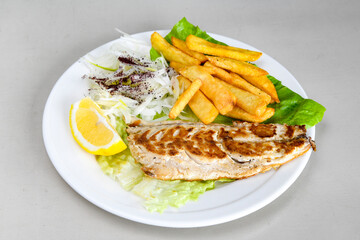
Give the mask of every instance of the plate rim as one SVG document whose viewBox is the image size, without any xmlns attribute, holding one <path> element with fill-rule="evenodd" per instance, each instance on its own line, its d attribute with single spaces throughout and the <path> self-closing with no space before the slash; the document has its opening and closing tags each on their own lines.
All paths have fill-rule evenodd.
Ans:
<svg viewBox="0 0 360 240">
<path fill-rule="evenodd" d="M 233 210 L 233 213 L 213 219 L 206 219 L 202 221 L 193 222 L 186 220 L 178 220 L 174 222 L 170 222 L 167 220 L 150 219 L 138 216 L 114 209 L 97 201 L 87 194 L 74 183 L 69 180 L 66 175 L 54 161 L 55 157 L 51 151 L 48 143 L 49 141 L 49 136 L 46 128 L 47 126 L 46 117 L 48 114 L 51 103 L 56 87 L 60 81 L 78 62 L 77 60 L 67 68 L 65 72 L 61 75 L 53 86 L 47 99 L 44 109 L 42 121 L 42 131 L 45 148 L 50 160 L 58 173 L 67 184 L 81 196 L 96 206 L 103 209 L 112 214 L 137 222 L 155 226 L 177 228 L 186 228 L 210 226 L 227 222 L 244 217 L 264 207 L 276 199 L 281 195 L 293 184 L 303 171 L 309 160 L 312 152 L 312 149 L 305 154 L 305 160 L 303 160 L 301 164 L 286 182 L 278 188 L 270 195 L 265 198 L 249 209 L 246 209 L 239 212 Z M 302 92 L 301 95 L 307 98 L 306 93 L 300 84 L 292 74 L 281 64 L 272 57 L 263 52 L 261 52 L 281 67 L 288 74 L 294 79 L 297 86 Z M 255 50 L 259 50 L 249 45 L 236 39 L 213 33 L 207 33 L 214 38 L 218 37 L 230 40 L 234 42 L 238 42 Z M 90 53 L 114 42 L 119 39 L 114 39 L 88 52 Z M 308 133 L 315 141 L 315 127 L 308 129 Z M 137 33 L 130 35 L 135 37 L 152 33 L 153 31 L 147 31 L 143 32 Z M 171 30 L 154 30 L 163 35 Z"/>
</svg>

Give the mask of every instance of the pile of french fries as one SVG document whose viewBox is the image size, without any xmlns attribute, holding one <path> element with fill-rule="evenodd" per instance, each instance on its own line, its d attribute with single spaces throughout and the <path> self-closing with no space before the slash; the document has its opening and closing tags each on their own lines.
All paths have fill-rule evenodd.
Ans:
<svg viewBox="0 0 360 240">
<path fill-rule="evenodd" d="M 188 104 L 194 113 L 203 123 L 208 124 L 214 121 L 219 113 L 233 118 L 251 122 L 262 122 L 272 117 L 275 110 L 266 106 L 273 102 L 280 102 L 275 88 L 271 81 L 267 78 L 268 72 L 248 62 L 258 60 L 263 53 L 234 47 L 221 45 L 212 43 L 193 35 L 189 35 L 185 41 L 172 37 L 171 39 L 172 45 L 167 42 L 159 33 L 155 32 L 151 36 L 151 41 L 152 47 L 163 55 L 170 64 L 180 75 L 178 78 L 179 83 L 185 90 L 179 97 L 170 112 L 169 117 L 174 120 Z"/>
</svg>

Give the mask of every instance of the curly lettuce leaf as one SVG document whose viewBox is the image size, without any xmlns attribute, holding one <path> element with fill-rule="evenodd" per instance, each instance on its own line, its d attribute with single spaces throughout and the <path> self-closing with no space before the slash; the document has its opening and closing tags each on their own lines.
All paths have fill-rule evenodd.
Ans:
<svg viewBox="0 0 360 240">
<path fill-rule="evenodd" d="M 144 205 L 147 210 L 151 212 L 162 212 L 168 208 L 169 206 L 173 207 L 178 208 L 184 205 L 189 201 L 196 201 L 200 195 L 206 191 L 215 188 L 215 181 L 184 181 L 178 180 L 170 181 L 156 180 L 148 177 L 144 177 L 143 180 L 132 189 L 132 192 L 145 199 Z"/>
<path fill-rule="evenodd" d="M 154 61 L 158 58 L 161 57 L 161 54 L 153 48 L 151 48 L 150 51 L 150 57 L 152 61 Z"/>
<path fill-rule="evenodd" d="M 171 37 L 173 36 L 184 41 L 185 41 L 187 36 L 190 35 L 194 35 L 204 39 L 210 42 L 222 45 L 227 45 L 224 43 L 216 40 L 209 35 L 204 31 L 202 30 L 197 26 L 195 26 L 189 22 L 188 22 L 186 18 L 184 16 L 179 22 L 175 24 L 171 31 L 165 37 L 166 40 L 170 43 L 171 43 Z"/>
<path fill-rule="evenodd" d="M 272 81 L 275 86 L 277 92 L 281 103 L 270 104 L 268 107 L 275 108 L 275 112 L 274 116 L 264 122 L 267 123 L 278 123 L 292 125 L 305 125 L 307 129 L 319 123 L 322 119 L 326 110 L 326 108 L 313 100 L 309 99 L 305 99 L 285 86 L 278 80 L 274 77 L 268 75 L 267 77 Z"/>
</svg>

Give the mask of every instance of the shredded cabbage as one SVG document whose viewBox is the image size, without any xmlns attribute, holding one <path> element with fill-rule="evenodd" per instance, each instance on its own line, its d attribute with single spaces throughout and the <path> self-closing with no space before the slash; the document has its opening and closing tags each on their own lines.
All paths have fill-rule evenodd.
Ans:
<svg viewBox="0 0 360 240">
<path fill-rule="evenodd" d="M 122 32 L 123 36 L 120 39 L 111 45 L 109 49 L 98 56 L 89 55 L 85 57 L 84 62 L 89 69 L 89 73 L 84 76 L 90 83 L 90 97 L 104 109 L 105 113 L 110 119 L 111 123 L 115 125 L 115 117 L 123 117 L 126 123 L 131 123 L 131 116 L 135 116 L 148 121 L 153 120 L 156 115 L 163 113 L 168 114 L 175 102 L 178 96 L 178 91 L 175 96 L 171 86 L 178 80 L 170 78 L 176 74 L 171 71 L 164 57 L 160 57 L 155 61 L 151 61 L 149 53 L 151 48 L 146 42 L 136 39 Z M 187 120 L 187 116 L 179 116 L 182 117 Z M 167 120 L 164 116 L 161 120 Z"/>
</svg>

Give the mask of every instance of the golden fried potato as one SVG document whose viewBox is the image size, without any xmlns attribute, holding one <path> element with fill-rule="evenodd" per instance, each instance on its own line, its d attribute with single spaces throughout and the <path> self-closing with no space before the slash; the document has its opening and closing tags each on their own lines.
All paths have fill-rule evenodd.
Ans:
<svg viewBox="0 0 360 240">
<path fill-rule="evenodd" d="M 169 114 L 169 118 L 171 119 L 175 119 L 185 107 L 191 99 L 200 88 L 202 84 L 202 81 L 199 79 L 194 80 L 191 84 L 179 97 L 172 108 Z"/>
<path fill-rule="evenodd" d="M 170 67 L 172 67 L 175 71 L 179 73 L 179 72 L 181 69 L 192 65 L 187 65 L 172 61 L 171 63 L 170 61 Z M 207 71 L 210 74 L 215 74 L 215 70 L 214 69 L 209 67 L 204 67 L 203 65 L 203 69 Z"/>
<path fill-rule="evenodd" d="M 187 67 L 185 66 L 190 66 L 188 65 L 187 65 L 180 63 L 172 61 L 170 63 L 170 67 L 171 67 L 177 72 L 179 72 L 181 69 Z"/>
<path fill-rule="evenodd" d="M 232 76 L 231 81 L 227 82 L 233 85 L 243 89 L 254 94 L 255 95 L 260 97 L 268 104 L 270 103 L 272 99 L 270 95 L 251 84 L 237 74 L 232 72 L 230 72 L 231 78 Z"/>
<path fill-rule="evenodd" d="M 189 35 L 186 39 L 186 46 L 191 50 L 207 54 L 216 56 L 229 58 L 238 60 L 243 61 L 255 61 L 261 57 L 262 53 L 245 49 L 228 46 L 225 46 L 209 42 L 203 39 L 193 35 Z"/>
<path fill-rule="evenodd" d="M 154 32 L 151 36 L 151 43 L 153 48 L 159 52 L 161 52 L 168 61 L 173 61 L 188 65 L 200 65 L 200 61 L 186 54 L 180 50 L 168 43 L 161 35 L 156 32 Z"/>
<path fill-rule="evenodd" d="M 279 103 L 280 101 L 278 97 L 278 95 L 274 85 L 267 77 L 268 76 L 260 76 L 256 77 L 243 75 L 242 77 L 252 84 L 268 94 L 269 95 L 270 95 L 275 102 Z"/>
<path fill-rule="evenodd" d="M 207 67 L 206 71 L 207 70 L 211 75 L 213 75 L 227 82 L 230 81 L 231 81 L 231 75 L 225 70 L 216 66 L 215 66 L 208 61 L 202 66 Z"/>
<path fill-rule="evenodd" d="M 201 80 L 203 84 L 200 89 L 214 104 L 218 111 L 223 115 L 232 110 L 236 103 L 236 98 L 234 94 L 224 86 L 216 80 L 201 66 L 190 66 L 180 70 L 180 74 L 185 77 L 192 81 L 199 79 Z"/>
<path fill-rule="evenodd" d="M 201 91 L 197 91 L 193 97 L 191 99 L 188 104 L 191 109 L 194 113 L 204 124 L 208 124 L 214 121 L 217 116 L 218 116 L 219 112 L 213 104 Z M 191 81 L 182 76 L 178 76 L 178 79 L 180 88 L 184 87 L 184 89 L 186 89 L 190 87 L 191 83 Z"/>
<path fill-rule="evenodd" d="M 173 37 L 171 37 L 172 44 L 179 49 L 185 53 L 197 59 L 202 63 L 206 61 L 207 61 L 207 59 L 204 54 L 190 50 L 186 45 L 185 41 L 183 41 L 177 38 Z"/>
<path fill-rule="evenodd" d="M 217 78 L 215 78 L 215 80 L 232 92 L 236 97 L 236 105 L 243 109 L 249 113 L 254 115 L 257 116 L 261 116 L 264 112 L 266 108 L 267 104 L 266 103 L 262 98 L 251 93 L 243 90 L 225 82 Z"/>
<path fill-rule="evenodd" d="M 260 123 L 270 118 L 274 115 L 275 111 L 275 109 L 271 108 L 266 108 L 265 112 L 260 116 L 257 116 L 250 114 L 239 107 L 236 106 L 229 112 L 225 115 L 236 119 L 244 120 L 244 121 Z"/>
<path fill-rule="evenodd" d="M 239 74 L 243 76 L 261 76 L 268 75 L 268 72 L 264 70 L 249 63 L 231 59 L 227 58 L 223 58 L 217 57 L 207 56 L 208 60 L 214 65 L 218 67 L 226 69 Z"/>
<path fill-rule="evenodd" d="M 231 72 L 230 73 L 223 69 L 215 66 L 210 63 L 211 62 L 207 62 L 203 65 L 205 66 L 209 69 L 209 73 L 232 85 L 259 96 L 268 104 L 271 102 L 271 96 L 266 93 L 262 91 L 245 80 L 235 73 Z"/>
</svg>

